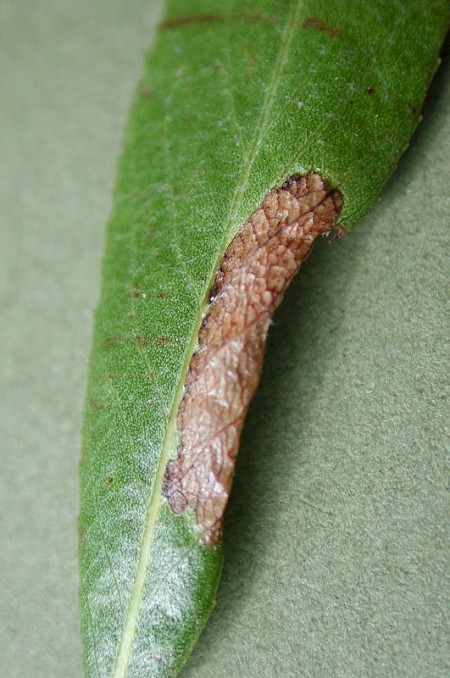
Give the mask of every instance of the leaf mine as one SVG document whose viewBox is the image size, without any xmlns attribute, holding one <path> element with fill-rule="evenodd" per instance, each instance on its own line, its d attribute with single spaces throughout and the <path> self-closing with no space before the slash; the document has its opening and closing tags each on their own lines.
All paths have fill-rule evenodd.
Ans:
<svg viewBox="0 0 450 678">
<path fill-rule="evenodd" d="M 192 357 L 177 418 L 179 440 L 178 457 L 167 464 L 162 492 L 174 513 L 179 514 L 188 508 L 194 509 L 202 543 L 211 545 L 221 541 L 224 512 L 231 488 L 241 432 L 246 413 L 259 381 L 268 329 L 273 315 L 294 275 L 308 255 L 317 235 L 327 235 L 334 229 L 343 204 L 341 193 L 333 189 L 319 174 L 312 172 L 304 176 L 293 175 L 279 188 L 274 188 L 267 193 L 261 204 L 241 228 L 226 250 L 210 293 L 210 304 L 199 332 L 197 352 Z"/>
</svg>

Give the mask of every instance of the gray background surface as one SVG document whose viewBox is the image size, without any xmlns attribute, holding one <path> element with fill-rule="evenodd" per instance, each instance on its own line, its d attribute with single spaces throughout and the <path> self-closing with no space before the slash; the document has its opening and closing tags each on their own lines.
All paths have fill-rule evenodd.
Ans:
<svg viewBox="0 0 450 678">
<path fill-rule="evenodd" d="M 291 288 L 272 329 L 261 388 L 250 411 L 226 527 L 226 561 L 216 609 L 183 675 L 190 678 L 332 676 L 445 676 L 449 669 L 448 624 L 449 583 L 447 562 L 448 474 L 448 252 L 449 238 L 450 78 L 441 72 L 427 107 L 425 120 L 377 208 L 353 234 L 336 245 L 320 243 Z M 77 540 L 79 438 L 93 310 L 97 302 L 103 238 L 124 122 L 159 10 L 155 2 L 114 0 L 2 0 L 0 14 L 0 526 L 0 676 L 7 678 L 82 678 L 77 618 Z"/>
</svg>

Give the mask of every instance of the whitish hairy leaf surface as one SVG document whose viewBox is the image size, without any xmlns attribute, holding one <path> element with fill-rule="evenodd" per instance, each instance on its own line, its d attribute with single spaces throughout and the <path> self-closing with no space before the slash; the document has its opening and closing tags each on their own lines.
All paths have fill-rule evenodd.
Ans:
<svg viewBox="0 0 450 678">
<path fill-rule="evenodd" d="M 288 282 L 306 254 L 315 235 L 328 232 L 336 222 L 349 231 L 376 201 L 418 122 L 425 91 L 434 71 L 447 20 L 447 3 L 440 0 L 359 2 L 209 2 L 199 0 L 188 3 L 173 1 L 169 5 L 130 115 L 107 235 L 100 304 L 96 316 L 84 430 L 81 472 L 81 607 L 86 676 L 103 677 L 172 676 L 182 666 L 211 611 L 221 567 L 221 526 L 216 489 L 226 504 L 233 468 L 220 477 L 226 460 L 235 458 L 242 419 L 257 382 L 268 324 Z M 211 438 L 200 456 L 185 454 L 188 427 Z M 205 461 L 211 465 L 209 478 L 221 478 L 219 485 L 197 501 L 206 486 Z M 234 265 L 245 255 L 253 238 L 257 251 L 248 268 Z M 246 271 L 263 283 L 261 294 L 253 295 Z M 245 329 L 230 335 L 225 327 L 230 316 Z M 213 427 L 222 421 L 224 430 L 232 432 L 225 444 Z M 237 399 L 241 401 L 232 426 L 223 413 L 232 411 Z M 252 298 L 249 315 L 239 315 L 239 303 Z M 210 346 L 216 346 L 213 363 L 192 357 L 211 353 Z M 206 370 L 219 381 L 198 386 Z M 209 417 L 223 391 L 219 418 Z M 189 410 L 189 393 L 204 402 Z M 213 306 L 222 294 L 229 306 Z M 237 381 L 241 385 L 230 395 L 228 385 Z"/>
</svg>

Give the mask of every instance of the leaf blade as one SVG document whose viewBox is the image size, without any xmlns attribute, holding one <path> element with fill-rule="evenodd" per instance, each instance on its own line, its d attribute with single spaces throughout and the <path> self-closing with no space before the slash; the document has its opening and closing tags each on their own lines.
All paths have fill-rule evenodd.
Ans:
<svg viewBox="0 0 450 678">
<path fill-rule="evenodd" d="M 327 44 L 327 57 L 342 53 L 330 31 L 343 31 L 328 24 L 328 15 L 312 23 L 311 4 L 297 2 L 286 20 L 245 22 L 232 2 L 227 7 L 229 16 L 237 16 L 237 22 L 217 20 L 167 27 L 149 64 L 144 86 L 153 93 L 141 91 L 129 125 L 107 245 L 101 305 L 97 316 L 85 436 L 88 457 L 82 464 L 83 505 L 81 527 L 85 530 L 83 607 L 96 621 L 84 623 L 84 628 L 99 631 L 100 640 L 86 643 L 100 655 L 87 660 L 89 675 L 138 675 L 139 667 L 151 665 L 154 675 L 162 675 L 183 660 L 212 607 L 221 561 L 220 549 L 205 551 L 190 533 L 189 520 L 175 519 L 160 498 L 163 471 L 168 458 L 176 453 L 175 417 L 206 301 L 206 295 L 226 245 L 269 187 L 310 166 L 319 167 L 342 187 L 350 203 L 346 223 L 351 226 L 374 199 L 401 152 L 402 138 L 389 151 L 390 162 L 379 161 L 383 168 L 368 197 L 360 185 L 347 184 L 346 163 L 358 168 L 355 147 L 360 151 L 362 142 L 350 144 L 355 113 L 347 114 L 345 132 L 337 145 L 329 113 L 342 107 L 339 90 L 327 99 L 318 74 L 320 110 L 293 83 L 295 78 L 289 70 L 309 49 L 313 55 Z M 285 137 L 293 106 L 272 111 L 281 80 L 281 91 L 290 95 L 289 104 L 302 102 L 308 116 L 290 133 L 291 145 L 286 153 Z M 170 559 L 174 570 L 170 590 L 155 570 L 155 561 L 150 559 L 151 549 L 163 563 Z M 249 79 L 237 75 L 242 50 L 250 73 L 252 102 L 241 92 Z M 269 16 L 284 9 L 284 3 L 269 2 L 254 4 Z M 228 93 L 216 75 L 234 60 Z M 150 576 L 165 594 L 141 610 L 141 601 L 152 601 Z M 221 110 L 232 97 L 241 101 L 229 119 L 222 119 Z M 298 129 L 309 141 L 300 154 L 292 139 Z M 307 47 L 292 45 L 298 27 L 308 36 Z M 174 635 L 167 627 L 167 620 L 186 616 Z M 262 44 L 267 45 L 263 64 L 253 64 Z M 192 11 L 203 17 L 207 4 L 198 1 Z M 168 599 L 178 591 L 183 613 Z M 325 163 L 321 146 L 335 149 Z M 180 6 L 172 2 L 168 16 L 176 16 Z M 204 57 L 204 41 L 215 45 Z M 234 147 L 229 141 L 236 135 L 242 142 Z M 186 97 L 194 89 L 194 96 L 186 109 Z M 331 2 L 330 17 L 340 4 Z M 181 166 L 183 191 L 177 184 Z M 357 116 L 366 115 L 360 101 Z M 350 53 L 347 71 L 355 66 Z M 196 575 L 189 580 L 188 563 Z M 344 160 L 337 158 L 347 144 Z M 201 588 L 210 587 L 201 601 Z M 310 62 L 309 81 L 315 73 Z M 365 81 L 360 79 L 359 97 Z M 181 36 L 189 28 L 191 37 Z"/>
</svg>

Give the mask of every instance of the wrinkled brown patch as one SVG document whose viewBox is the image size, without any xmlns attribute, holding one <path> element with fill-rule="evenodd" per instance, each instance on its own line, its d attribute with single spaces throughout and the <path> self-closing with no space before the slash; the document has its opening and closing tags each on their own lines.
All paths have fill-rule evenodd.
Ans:
<svg viewBox="0 0 450 678">
<path fill-rule="evenodd" d="M 303 22 L 302 26 L 305 28 L 311 28 L 328 33 L 330 36 L 334 37 L 337 35 L 338 31 L 331 26 L 327 24 L 320 19 L 316 17 L 309 17 Z"/>
<path fill-rule="evenodd" d="M 314 240 L 319 235 L 328 235 L 335 227 L 342 205 L 341 193 L 332 189 L 316 172 L 303 176 L 294 175 L 280 188 L 269 191 L 259 207 L 242 227 L 225 252 L 210 295 L 210 304 L 199 333 L 199 348 L 192 358 L 177 419 L 180 445 L 177 459 L 170 461 L 166 468 L 163 491 L 173 512 L 178 514 L 188 507 L 194 509 L 203 544 L 214 544 L 221 540 L 224 511 L 231 488 L 240 435 L 247 410 L 259 382 L 267 333 L 272 317 L 292 278 L 308 255 Z"/>
</svg>

